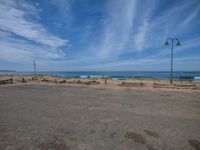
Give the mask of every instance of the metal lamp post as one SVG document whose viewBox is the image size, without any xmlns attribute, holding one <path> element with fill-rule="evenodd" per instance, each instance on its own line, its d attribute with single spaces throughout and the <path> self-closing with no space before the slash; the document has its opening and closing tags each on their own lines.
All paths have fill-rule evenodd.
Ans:
<svg viewBox="0 0 200 150">
<path fill-rule="evenodd" d="M 171 41 L 171 75 L 170 82 L 172 85 L 173 81 L 173 54 L 174 42 L 176 42 L 176 46 L 181 46 L 180 41 L 179 43 L 179 39 L 175 38 L 167 38 L 165 43 L 165 47 L 166 46 L 170 45 L 169 42 L 170 41 Z"/>
</svg>

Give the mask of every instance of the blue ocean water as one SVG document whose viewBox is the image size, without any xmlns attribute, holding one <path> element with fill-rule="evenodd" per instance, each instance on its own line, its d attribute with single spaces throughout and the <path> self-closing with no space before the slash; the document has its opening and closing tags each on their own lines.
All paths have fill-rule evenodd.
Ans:
<svg viewBox="0 0 200 150">
<path fill-rule="evenodd" d="M 56 76 L 63 77 L 83 78 L 92 77 L 109 77 L 113 79 L 114 80 L 125 80 L 129 78 L 148 78 L 163 79 L 167 80 L 170 79 L 170 72 L 164 71 L 84 71 L 76 71 L 71 72 L 67 71 L 47 71 L 45 72 L 37 72 L 37 74 L 43 74 Z M 200 71 L 191 72 L 185 71 L 177 71 L 173 72 L 173 79 L 177 80 L 178 79 L 185 79 L 200 80 Z M 33 72 L 0 72 L 0 74 L 33 74 Z"/>
</svg>

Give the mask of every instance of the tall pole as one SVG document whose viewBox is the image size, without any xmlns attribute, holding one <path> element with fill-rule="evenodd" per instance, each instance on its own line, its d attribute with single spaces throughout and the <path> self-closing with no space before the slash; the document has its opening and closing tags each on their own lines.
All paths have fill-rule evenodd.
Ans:
<svg viewBox="0 0 200 150">
<path fill-rule="evenodd" d="M 171 77 L 170 82 L 172 85 L 173 81 L 173 41 L 175 40 L 172 40 L 171 51 Z"/>
<path fill-rule="evenodd" d="M 179 40 L 176 38 L 167 38 L 165 45 L 166 45 L 166 46 L 170 44 L 168 42 L 170 39 L 171 43 L 171 71 L 170 75 L 171 73 L 170 78 L 170 83 L 173 84 L 173 55 L 174 41 L 178 42 L 176 44 L 176 46 L 180 46 Z"/>
<path fill-rule="evenodd" d="M 36 80 L 36 61 L 34 59 L 33 63 L 34 73 L 34 77 Z"/>
</svg>

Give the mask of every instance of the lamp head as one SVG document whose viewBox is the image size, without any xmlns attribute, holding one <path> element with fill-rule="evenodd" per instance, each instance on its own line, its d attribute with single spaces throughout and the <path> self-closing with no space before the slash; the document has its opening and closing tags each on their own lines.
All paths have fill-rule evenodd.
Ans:
<svg viewBox="0 0 200 150">
<path fill-rule="evenodd" d="M 181 46 L 180 42 L 178 41 L 176 45 L 177 47 Z"/>
<path fill-rule="evenodd" d="M 167 40 L 166 39 L 165 46 L 169 46 L 169 44 Z"/>
</svg>

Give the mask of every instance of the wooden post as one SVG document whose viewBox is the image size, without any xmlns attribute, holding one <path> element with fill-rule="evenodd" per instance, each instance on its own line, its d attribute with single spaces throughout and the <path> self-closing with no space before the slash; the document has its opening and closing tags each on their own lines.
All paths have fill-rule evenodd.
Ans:
<svg viewBox="0 0 200 150">
<path fill-rule="evenodd" d="M 33 63 L 34 73 L 34 77 L 36 81 L 36 63 L 34 59 Z"/>
<path fill-rule="evenodd" d="M 107 78 L 105 76 L 105 84 L 107 84 Z"/>
</svg>

